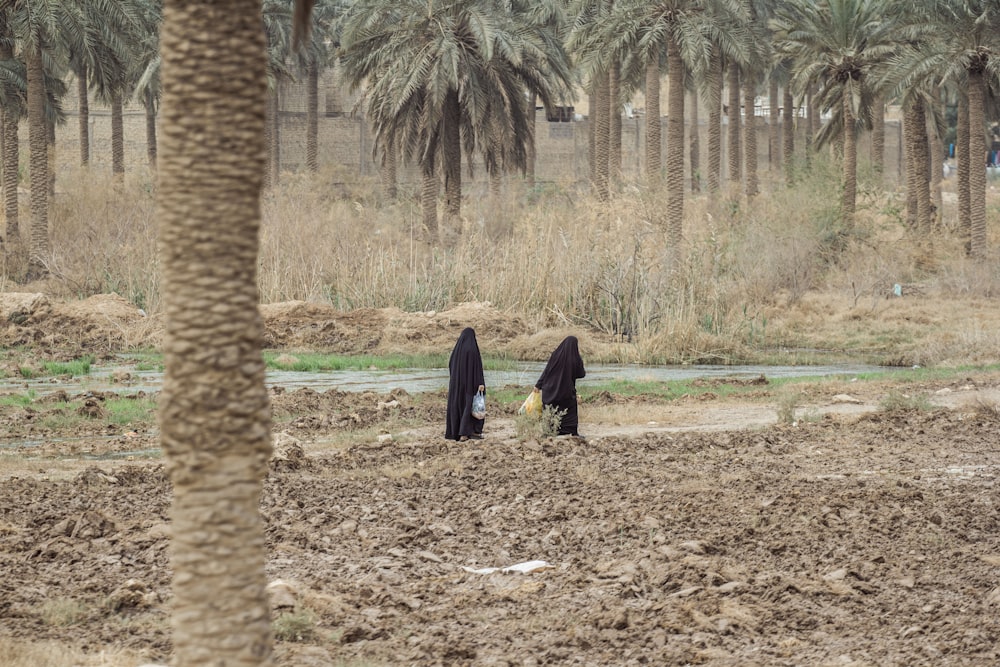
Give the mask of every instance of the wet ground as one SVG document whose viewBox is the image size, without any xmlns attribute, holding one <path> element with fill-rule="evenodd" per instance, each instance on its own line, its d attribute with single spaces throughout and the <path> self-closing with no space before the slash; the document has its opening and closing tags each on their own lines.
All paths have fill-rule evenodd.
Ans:
<svg viewBox="0 0 1000 667">
<path fill-rule="evenodd" d="M 586 440 L 514 438 L 516 404 L 492 405 L 484 442 L 454 443 L 440 438 L 444 394 L 377 393 L 273 389 L 277 451 L 261 507 L 267 522 L 269 577 L 274 585 L 280 665 L 641 665 L 982 665 L 996 663 L 1000 636 L 1000 538 L 997 531 L 998 377 L 985 375 L 904 388 L 931 397 L 923 409 L 886 408 L 883 398 L 898 388 L 876 383 L 819 383 L 804 387 L 795 424 L 777 422 L 778 391 L 765 382 L 737 399 L 710 394 L 671 401 L 598 394 L 580 406 Z M 153 424 L 111 424 L 102 394 L 44 398 L 29 406 L 2 406 L 0 421 L 9 437 L 37 440 L 30 450 L 0 449 L 0 634 L 28 641 L 54 640 L 95 652 L 113 647 L 140 650 L 152 660 L 169 661 L 169 487 L 158 459 Z M 52 415 L 69 404 L 93 415 L 64 429 Z M 531 573 L 473 572 L 543 560 Z"/>
<path fill-rule="evenodd" d="M 344 391 L 278 382 L 271 388 L 276 449 L 263 499 L 279 665 L 439 665 L 990 665 L 1000 658 L 1000 545 L 997 492 L 1000 374 L 971 371 L 942 380 L 829 381 L 778 387 L 766 378 L 710 378 L 695 392 L 675 397 L 589 393 L 580 408 L 581 430 L 589 439 L 517 437 L 516 400 L 490 402 L 484 441 L 460 443 L 443 440 L 444 392 Z M 109 386 L 76 387 L 53 382 L 28 398 L 0 395 L 0 641 L 52 642 L 88 652 L 102 665 L 129 667 L 100 658 L 123 648 L 164 664 L 170 660 L 169 484 L 165 478 L 151 412 L 126 413 L 114 403 L 122 386 L 151 405 L 156 389 L 125 369 Z M 441 314 L 370 310 L 340 315 L 321 305 L 296 303 L 262 307 L 270 347 L 370 353 L 446 351 L 462 326 L 475 325 L 482 345 L 522 359 L 553 347 L 566 331 L 534 332 L 523 322 L 472 303 Z M 0 345 L 21 354 L 0 364 L 9 377 L 27 361 L 68 360 L 90 351 L 104 363 L 129 346 L 155 345 L 162 325 L 117 297 L 96 297 L 74 304 L 50 303 L 38 295 L 5 295 L 0 304 Z M 530 572 L 488 571 L 534 561 Z M 598 336 L 581 333 L 581 344 L 599 346 Z"/>
</svg>

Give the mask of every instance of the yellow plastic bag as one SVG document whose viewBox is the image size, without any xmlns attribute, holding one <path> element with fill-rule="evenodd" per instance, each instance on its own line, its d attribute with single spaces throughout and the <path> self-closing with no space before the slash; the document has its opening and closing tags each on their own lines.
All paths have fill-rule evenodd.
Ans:
<svg viewBox="0 0 1000 667">
<path fill-rule="evenodd" d="M 533 389 L 533 390 L 526 399 L 519 410 L 519 414 L 527 414 L 534 417 L 538 417 L 541 416 L 543 410 L 542 395 L 538 389 Z"/>
</svg>

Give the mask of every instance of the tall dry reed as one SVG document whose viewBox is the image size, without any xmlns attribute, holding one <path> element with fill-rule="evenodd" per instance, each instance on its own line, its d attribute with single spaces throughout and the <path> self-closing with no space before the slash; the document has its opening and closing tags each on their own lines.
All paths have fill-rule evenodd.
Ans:
<svg viewBox="0 0 1000 667">
<path fill-rule="evenodd" d="M 284 175 L 280 186 L 264 196 L 259 276 L 262 301 L 310 300 L 328 302 L 341 309 L 396 307 L 410 311 L 440 310 L 462 301 L 487 301 L 538 326 L 582 325 L 620 338 L 622 361 L 738 361 L 749 349 L 782 342 L 769 340 L 768 313 L 777 303 L 792 304 L 814 289 L 837 289 L 859 301 L 883 294 L 894 283 L 930 279 L 951 290 L 995 294 L 1000 281 L 996 265 L 970 264 L 962 257 L 961 244 L 948 235 L 914 238 L 904 231 L 898 197 L 864 181 L 856 227 L 843 230 L 838 218 L 837 168 L 816 159 L 812 171 L 793 188 L 765 181 L 765 193 L 751 201 L 719 195 L 700 195 L 687 200 L 684 240 L 680 248 L 667 248 L 663 195 L 627 188 L 607 203 L 599 203 L 574 184 L 544 184 L 529 192 L 515 179 L 509 179 L 499 200 L 484 187 L 470 184 L 460 235 L 446 245 L 432 247 L 425 243 L 419 206 L 412 192 L 391 203 L 383 201 L 374 180 L 357 190 L 343 191 L 334 172 Z M 52 271 L 55 283 L 68 297 L 114 291 L 153 313 L 159 308 L 154 219 L 155 185 L 149 172 L 134 171 L 121 186 L 99 171 L 81 170 L 61 176 L 52 218 Z"/>
</svg>

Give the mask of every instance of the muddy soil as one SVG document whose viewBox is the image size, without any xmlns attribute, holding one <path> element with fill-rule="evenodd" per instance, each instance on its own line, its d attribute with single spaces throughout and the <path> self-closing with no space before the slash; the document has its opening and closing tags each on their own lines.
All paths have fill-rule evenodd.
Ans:
<svg viewBox="0 0 1000 667">
<path fill-rule="evenodd" d="M 612 665 L 986 665 L 1000 659 L 1000 540 L 997 522 L 997 378 L 985 379 L 924 388 L 938 405 L 932 409 L 884 411 L 876 403 L 888 386 L 855 385 L 859 403 L 831 401 L 832 387 L 816 388 L 807 420 L 778 424 L 766 382 L 749 398 L 659 402 L 599 394 L 580 407 L 586 441 L 563 438 L 518 440 L 514 435 L 514 406 L 493 406 L 484 441 L 455 443 L 439 436 L 445 396 L 273 390 L 277 451 L 263 497 L 281 665 Z M 169 485 L 160 460 L 127 453 L 155 447 L 155 426 L 112 427 L 101 417 L 101 395 L 64 398 L 95 411 L 91 420 L 69 432 L 41 428 L 50 407 L 5 407 L 0 418 L 6 433 L 31 434 L 41 442 L 30 453 L 5 451 L 0 492 L 0 634 L 25 641 L 55 640 L 96 653 L 111 648 L 138 650 L 156 661 L 170 661 Z M 609 405 L 623 405 L 659 419 L 639 423 L 594 422 Z M 535 560 L 546 565 L 528 574 L 470 571 Z"/>
</svg>

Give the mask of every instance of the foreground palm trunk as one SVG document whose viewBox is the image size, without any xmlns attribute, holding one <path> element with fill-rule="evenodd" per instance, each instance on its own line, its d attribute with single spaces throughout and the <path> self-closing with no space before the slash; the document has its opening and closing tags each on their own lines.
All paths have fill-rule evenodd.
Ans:
<svg viewBox="0 0 1000 667">
<path fill-rule="evenodd" d="M 721 159 L 722 153 L 721 116 L 723 80 L 723 64 L 718 46 L 712 49 L 709 74 L 709 90 L 707 102 L 709 107 L 708 120 L 708 163 L 707 184 L 710 191 L 714 192 L 719 189 L 721 181 Z"/>
<path fill-rule="evenodd" d="M 736 62 L 731 60 L 729 65 L 728 76 L 728 119 L 729 123 L 728 130 L 728 180 L 733 187 L 739 184 L 742 179 L 741 171 L 740 136 L 741 127 L 740 120 L 740 85 L 739 68 Z"/>
<path fill-rule="evenodd" d="M 78 77 L 78 119 L 81 165 L 86 167 L 89 163 L 89 148 L 90 144 L 89 127 L 88 73 L 86 65 L 82 65 Z"/>
<path fill-rule="evenodd" d="M 956 184 L 958 205 L 959 231 L 966 245 L 966 251 L 968 254 L 971 235 L 971 224 L 969 180 L 970 166 L 969 139 L 970 133 L 968 99 L 965 91 L 959 90 L 958 96 L 955 153 L 957 173 L 956 178 Z"/>
<path fill-rule="evenodd" d="M 970 256 L 979 258 L 985 255 L 987 247 L 985 196 L 986 190 L 986 181 L 985 158 L 986 150 L 984 132 L 984 91 L 983 74 L 979 71 L 970 71 L 968 81 L 969 139 L 969 168 Z"/>
<path fill-rule="evenodd" d="M 794 182 L 794 155 L 795 137 L 794 100 L 790 87 L 786 85 L 783 92 L 782 132 L 783 136 L 782 145 L 782 160 L 785 173 L 786 183 L 790 185 Z"/>
<path fill-rule="evenodd" d="M 157 211 L 166 323 L 164 350 L 165 378 L 159 409 L 161 439 L 174 489 L 172 546 L 174 665 L 244 667 L 272 664 L 272 642 L 266 593 L 264 538 L 258 504 L 270 451 L 270 415 L 261 354 L 262 325 L 257 308 L 256 268 L 260 214 L 259 200 L 265 163 L 264 137 L 266 82 L 260 0 L 165 0 L 162 39 L 163 75 L 163 111 Z"/>
</svg>

